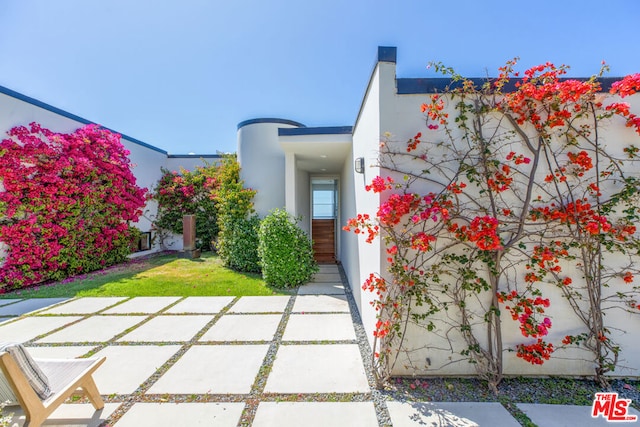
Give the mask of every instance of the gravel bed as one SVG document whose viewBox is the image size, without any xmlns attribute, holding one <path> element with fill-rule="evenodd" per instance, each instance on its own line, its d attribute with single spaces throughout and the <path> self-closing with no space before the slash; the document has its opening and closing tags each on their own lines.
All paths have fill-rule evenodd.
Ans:
<svg viewBox="0 0 640 427">
<path fill-rule="evenodd" d="M 595 392 L 613 391 L 618 393 L 620 397 L 633 400 L 631 405 L 640 410 L 640 380 L 634 379 L 617 379 L 611 380 L 610 388 L 603 388 L 591 379 L 551 378 L 512 378 L 504 379 L 499 386 L 497 395 L 490 391 L 484 382 L 476 379 L 452 378 L 395 378 L 382 393 L 386 399 L 404 401 L 432 401 L 449 402 L 464 401 L 512 403 L 534 403 L 580 405 L 591 406 Z"/>
</svg>

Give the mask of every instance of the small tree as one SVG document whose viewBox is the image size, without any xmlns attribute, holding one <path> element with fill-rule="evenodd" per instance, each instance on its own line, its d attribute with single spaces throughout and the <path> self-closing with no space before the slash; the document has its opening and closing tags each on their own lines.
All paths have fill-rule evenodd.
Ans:
<svg viewBox="0 0 640 427">
<path fill-rule="evenodd" d="M 280 287 L 294 287 L 309 281 L 318 270 L 313 254 L 312 243 L 305 232 L 299 227 L 294 219 L 285 210 L 276 209 L 262 220 L 258 233 L 259 241 L 258 252 L 264 280 L 269 284 Z"/>
</svg>

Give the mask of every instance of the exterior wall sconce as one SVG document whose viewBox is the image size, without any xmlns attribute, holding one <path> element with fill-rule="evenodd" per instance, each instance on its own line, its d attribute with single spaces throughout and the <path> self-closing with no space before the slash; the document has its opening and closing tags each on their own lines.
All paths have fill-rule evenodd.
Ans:
<svg viewBox="0 0 640 427">
<path fill-rule="evenodd" d="M 364 158 L 362 157 L 360 157 L 355 159 L 355 172 L 361 174 L 365 173 L 364 172 Z"/>
</svg>

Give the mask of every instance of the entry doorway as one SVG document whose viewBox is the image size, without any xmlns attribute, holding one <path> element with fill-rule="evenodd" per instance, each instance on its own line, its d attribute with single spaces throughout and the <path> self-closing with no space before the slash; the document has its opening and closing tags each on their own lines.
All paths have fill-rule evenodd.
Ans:
<svg viewBox="0 0 640 427">
<path fill-rule="evenodd" d="M 338 217 L 338 183 L 337 179 L 323 178 L 312 178 L 311 183 L 312 220 L 311 229 L 312 238 L 314 242 L 313 248 L 315 260 L 319 263 L 336 263 L 336 232 Z"/>
</svg>

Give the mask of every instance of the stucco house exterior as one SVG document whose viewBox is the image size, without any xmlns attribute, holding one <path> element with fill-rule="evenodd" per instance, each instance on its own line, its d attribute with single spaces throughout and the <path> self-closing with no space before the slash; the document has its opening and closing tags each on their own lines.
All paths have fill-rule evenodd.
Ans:
<svg viewBox="0 0 640 427">
<path fill-rule="evenodd" d="M 360 213 L 374 217 L 381 202 L 380 195 L 364 190 L 375 176 L 387 174 L 378 167 L 380 144 L 386 134 L 398 141 L 408 141 L 419 131 L 425 131 L 425 116 L 420 107 L 431 94 L 442 92 L 451 80 L 447 78 L 397 78 L 396 73 L 396 47 L 378 47 L 377 59 L 369 80 L 355 123 L 351 126 L 323 127 L 307 127 L 300 123 L 282 118 L 259 118 L 243 121 L 238 126 L 238 157 L 242 168 L 241 175 L 247 186 L 259 190 L 255 199 L 257 213 L 264 215 L 274 208 L 285 207 L 287 211 L 301 219 L 300 224 L 317 244 L 321 241 L 323 261 L 339 260 L 347 277 L 371 344 L 376 320 L 376 312 L 371 304 L 374 294 L 361 288 L 370 273 L 385 274 L 388 256 L 378 237 L 371 243 L 353 233 L 343 231 L 342 226 Z M 398 375 L 474 375 L 474 367 L 468 363 L 451 363 L 451 352 L 433 350 L 438 347 L 447 347 L 447 342 L 426 344 L 419 329 L 408 328 L 405 343 L 413 360 L 404 360 L 396 365 L 394 373 Z M 515 357 L 514 353 L 505 354 L 504 373 L 510 375 L 592 375 L 593 363 L 580 351 L 569 350 L 559 357 L 553 358 L 542 367 L 530 365 Z M 640 343 L 633 331 L 640 327 L 639 316 L 615 310 L 607 315 L 616 339 L 624 350 L 616 375 L 637 375 L 640 371 Z M 607 127 L 605 139 L 630 144 L 638 135 L 623 126 Z M 580 325 L 570 318 L 569 307 L 555 311 L 557 323 L 565 326 L 555 334 L 568 334 L 580 329 Z M 503 335 L 507 348 L 523 341 L 519 331 L 515 327 Z M 624 100 L 637 107 L 638 98 Z M 553 336 L 558 343 L 564 335 Z M 611 83 L 604 79 L 604 87 Z M 561 295 L 556 295 L 556 300 L 562 300 Z"/>
<path fill-rule="evenodd" d="M 396 47 L 379 47 L 374 67 L 369 79 L 355 124 L 331 127 L 307 127 L 301 123 L 283 118 L 254 118 L 238 123 L 237 140 L 237 153 L 245 186 L 256 189 L 255 210 L 263 217 L 272 209 L 285 207 L 287 211 L 300 219 L 300 225 L 315 242 L 319 261 L 341 263 L 347 278 L 368 336 L 372 340 L 377 314 L 371 304 L 375 296 L 360 286 L 372 272 L 385 274 L 387 256 L 378 238 L 369 244 L 355 234 L 341 230 L 344 224 L 359 213 L 367 213 L 374 216 L 380 204 L 380 195 L 365 191 L 365 185 L 382 173 L 378 165 L 379 145 L 383 135 L 388 132 L 400 141 L 407 141 L 426 124 L 420 107 L 428 95 L 443 90 L 449 79 L 397 78 L 396 73 Z M 56 132 L 68 132 L 91 122 L 0 86 L 0 132 L 35 121 Z M 217 155 L 170 155 L 166 151 L 122 134 L 122 142 L 131 153 L 131 161 L 136 165 L 134 171 L 140 186 L 151 188 L 161 176 L 161 168 L 176 170 L 180 168 L 191 169 L 205 161 L 216 161 Z M 627 356 L 621 362 L 620 375 L 639 375 L 640 358 L 632 356 L 640 353 L 640 342 L 631 331 L 640 329 L 640 319 L 617 312 L 610 319 L 620 330 L 615 333 Z M 593 371 L 589 362 L 566 358 L 549 364 L 544 374 L 590 375 Z M 396 374 L 424 374 L 449 375 L 473 374 L 473 368 L 459 365 L 430 372 L 427 368 L 420 372 L 404 370 L 400 363 Z M 505 363 L 505 374 L 537 374 L 543 373 L 511 357 Z M 415 353 L 418 360 L 428 359 L 433 367 L 445 366 L 447 354 L 435 354 L 426 348 Z M 156 207 L 152 203 L 147 206 L 147 212 L 137 225 L 142 232 L 150 230 Z M 629 138 L 627 130 L 608 129 L 612 137 Z M 407 341 L 416 347 L 426 347 L 417 333 Z M 638 105 L 637 96 L 631 102 Z M 174 248 L 180 249 L 180 241 Z"/>
</svg>

